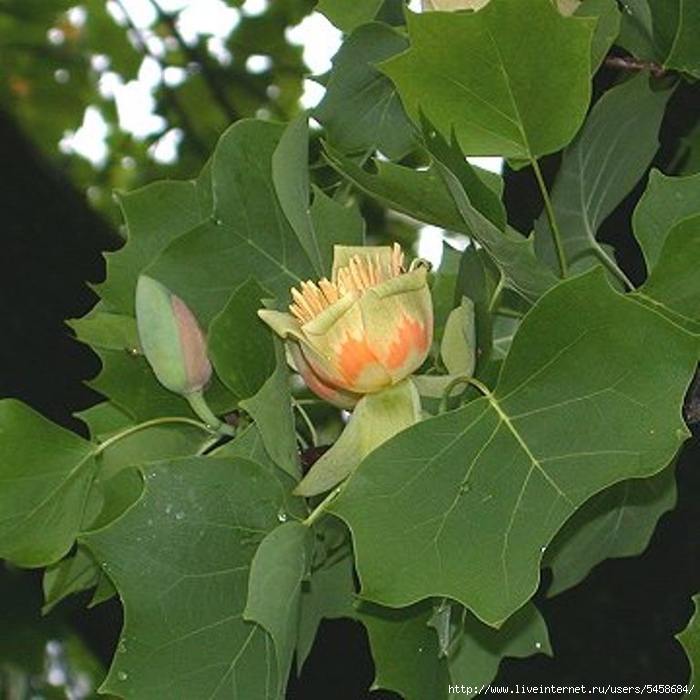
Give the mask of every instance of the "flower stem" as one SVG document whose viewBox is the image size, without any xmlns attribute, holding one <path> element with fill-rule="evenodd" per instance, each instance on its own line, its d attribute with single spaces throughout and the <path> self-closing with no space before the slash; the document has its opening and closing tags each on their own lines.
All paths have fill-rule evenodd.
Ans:
<svg viewBox="0 0 700 700">
<path fill-rule="evenodd" d="M 100 444 L 96 445 L 93 455 L 94 457 L 98 456 L 114 444 L 142 430 L 159 425 L 172 424 L 187 424 L 198 428 L 209 433 L 214 432 L 211 427 L 199 421 L 187 417 L 171 416 L 152 419 L 127 428 L 113 435 Z"/>
<path fill-rule="evenodd" d="M 447 408 L 447 402 L 453 390 L 461 384 L 474 386 L 476 388 L 483 394 L 488 397 L 491 393 L 486 385 L 472 376 L 460 375 L 454 378 L 443 391 L 440 403 L 438 409 L 438 414 L 442 414 L 446 412 Z"/>
<path fill-rule="evenodd" d="M 332 489 L 329 493 L 312 511 L 302 523 L 305 526 L 310 527 L 322 516 L 330 504 L 339 496 L 342 491 L 344 486 L 344 483 Z"/>
<path fill-rule="evenodd" d="M 531 162 L 540 191 L 542 195 L 547 216 L 557 256 L 559 266 L 562 278 L 566 277 L 568 273 L 568 268 L 560 232 L 558 226 L 555 216 L 551 200 L 538 162 L 536 158 L 532 157 Z"/>
<path fill-rule="evenodd" d="M 299 401 L 292 396 L 292 403 L 299 413 L 309 432 L 312 446 L 318 446 L 318 435 L 312 422 L 307 412 Z"/>
<path fill-rule="evenodd" d="M 197 391 L 189 394 L 185 397 L 195 414 L 204 421 L 211 431 L 223 435 L 234 437 L 236 432 L 232 427 L 225 423 L 218 417 L 213 412 L 207 403 L 201 391 Z"/>
</svg>

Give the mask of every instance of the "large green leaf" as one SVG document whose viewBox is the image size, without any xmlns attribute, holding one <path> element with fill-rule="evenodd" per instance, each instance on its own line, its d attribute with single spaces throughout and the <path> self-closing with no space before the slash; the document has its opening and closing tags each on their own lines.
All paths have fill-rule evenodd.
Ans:
<svg viewBox="0 0 700 700">
<path fill-rule="evenodd" d="M 675 224 L 686 218 L 700 214 L 700 173 L 684 177 L 669 177 L 655 169 L 650 172 L 648 185 L 633 214 L 633 222 L 634 234 L 640 245 L 649 271 L 655 267 L 667 236 Z"/>
<path fill-rule="evenodd" d="M 149 268 L 148 273 L 178 294 L 190 305 L 203 325 L 207 325 L 213 316 L 223 308 L 235 288 L 251 276 L 280 300 L 289 297 L 289 287 L 314 276 L 313 267 L 287 220 L 275 194 L 272 178 L 272 157 L 284 130 L 281 125 L 255 120 L 243 120 L 234 124 L 221 138 L 214 154 L 211 169 L 214 197 L 214 212 L 210 220 L 173 241 Z"/>
<path fill-rule="evenodd" d="M 28 407 L 13 399 L 0 400 L 0 557 L 5 558 L 20 566 L 37 567 L 56 562 L 71 548 L 78 531 L 95 471 L 94 445 L 74 434 L 50 422 Z"/>
<path fill-rule="evenodd" d="M 298 637 L 301 611 L 302 582 L 308 575 L 313 545 L 313 535 L 310 528 L 298 521 L 289 521 L 282 524 L 267 535 L 260 545 L 251 564 L 247 603 L 243 614 L 244 618 L 258 623 L 269 632 L 275 644 L 278 667 L 278 677 L 286 679 L 290 671 Z"/>
<path fill-rule="evenodd" d="M 577 138 L 565 151 L 552 193 L 552 203 L 567 261 L 573 269 L 583 270 L 603 259 L 609 266 L 615 264 L 595 238 L 599 227 L 641 178 L 658 148 L 658 133 L 670 91 L 652 91 L 647 74 L 642 74 L 629 81 L 611 89 L 596 103 Z M 535 248 L 538 256 L 554 269 L 558 269 L 557 257 L 547 216 L 543 213 L 535 225 Z"/>
<path fill-rule="evenodd" d="M 105 311 L 134 316 L 134 292 L 138 276 L 172 240 L 200 223 L 212 213 L 203 208 L 199 191 L 200 186 L 195 182 L 173 182 L 157 182 L 130 193 L 120 195 L 119 202 L 126 222 L 127 238 L 125 245 L 116 253 L 107 253 L 107 280 L 96 288 L 103 301 Z"/>
<path fill-rule="evenodd" d="M 595 21 L 562 17 L 549 0 L 493 0 L 477 13 L 449 13 L 433 12 L 407 16 L 411 47 L 409 51 L 382 64 L 382 68 L 396 84 L 407 112 L 417 122 L 421 112 L 446 138 L 454 131 L 461 149 L 468 155 L 495 155 L 529 159 L 561 149 L 572 139 L 584 118 L 590 95 L 590 49 Z"/>
<path fill-rule="evenodd" d="M 251 560 L 261 540 L 279 524 L 277 514 L 283 503 L 283 494 L 278 482 L 255 463 L 242 459 L 222 459 L 198 457 L 172 461 L 147 468 L 145 491 L 141 499 L 118 520 L 107 527 L 81 537 L 117 586 L 124 608 L 125 623 L 117 652 L 103 689 L 128 698 L 155 700 L 178 697 L 230 700 L 277 699 L 285 679 L 276 677 L 277 664 L 270 637 L 258 626 L 243 619 Z"/>
<path fill-rule="evenodd" d="M 358 27 L 345 41 L 333 61 L 333 67 L 324 97 L 313 112 L 313 116 L 325 127 L 326 137 L 333 146 L 343 153 L 354 153 L 365 154 L 377 149 L 389 158 L 400 159 L 416 145 L 416 131 L 407 116 L 391 81 L 376 68 L 375 64 L 406 49 L 408 45 L 406 38 L 389 26 L 377 22 Z"/>
<path fill-rule="evenodd" d="M 626 481 L 616 484 L 593 497 L 574 513 L 547 548 L 544 560 L 545 565 L 552 568 L 553 578 L 547 594 L 553 596 L 579 583 L 593 567 L 607 558 L 633 556 L 641 553 L 647 546 L 657 522 L 661 515 L 674 507 L 676 500 L 675 476 L 673 467 L 669 467 L 653 477 Z"/>
<path fill-rule="evenodd" d="M 429 596 L 446 596 L 461 602 L 487 624 L 500 624 L 536 591 L 543 549 L 577 508 L 593 494 L 620 480 L 651 475 L 667 465 L 688 433 L 680 418 L 680 407 L 697 359 L 696 340 L 660 315 L 612 291 L 599 269 L 556 286 L 525 317 L 512 343 L 493 392 L 457 410 L 419 423 L 381 446 L 361 464 L 330 509 L 346 521 L 353 535 L 363 598 L 398 607 Z"/>
</svg>

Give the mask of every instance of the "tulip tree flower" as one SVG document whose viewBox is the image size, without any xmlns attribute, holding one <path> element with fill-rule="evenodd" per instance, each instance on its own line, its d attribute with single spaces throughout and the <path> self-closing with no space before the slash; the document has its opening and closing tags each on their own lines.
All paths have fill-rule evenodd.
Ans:
<svg viewBox="0 0 700 700">
<path fill-rule="evenodd" d="M 299 289 L 293 289 L 289 313 L 261 309 L 258 314 L 276 333 L 286 340 L 295 366 L 314 393 L 342 407 L 351 407 L 363 395 L 376 392 L 394 385 L 414 372 L 425 360 L 432 342 L 433 321 L 432 302 L 427 283 L 427 264 L 418 259 L 408 272 L 403 270 L 403 255 L 399 246 L 392 247 L 335 247 L 332 280 L 323 279 L 318 282 L 302 282 Z"/>
<path fill-rule="evenodd" d="M 428 265 L 419 259 L 406 271 L 400 247 L 335 247 L 331 279 L 301 283 L 299 289 L 293 289 L 289 313 L 261 309 L 258 314 L 276 333 L 286 340 L 290 359 L 313 392 L 337 406 L 356 409 L 339 441 L 314 466 L 297 488 L 298 494 L 313 495 L 332 487 L 351 472 L 367 454 L 391 436 L 420 419 L 420 404 L 417 392 L 409 378 L 423 363 L 431 347 L 433 328 L 432 300 L 427 282 Z"/>
</svg>

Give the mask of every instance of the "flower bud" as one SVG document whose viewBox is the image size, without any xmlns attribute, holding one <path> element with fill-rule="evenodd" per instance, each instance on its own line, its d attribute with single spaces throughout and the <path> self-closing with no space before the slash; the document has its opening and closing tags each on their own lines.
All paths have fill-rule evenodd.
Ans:
<svg viewBox="0 0 700 700">
<path fill-rule="evenodd" d="M 145 275 L 140 275 L 136 289 L 136 317 L 141 347 L 150 365 L 161 384 L 171 391 L 186 396 L 199 391 L 210 381 L 212 370 L 207 354 L 205 337 L 193 314 L 184 302 L 159 282 Z"/>
</svg>

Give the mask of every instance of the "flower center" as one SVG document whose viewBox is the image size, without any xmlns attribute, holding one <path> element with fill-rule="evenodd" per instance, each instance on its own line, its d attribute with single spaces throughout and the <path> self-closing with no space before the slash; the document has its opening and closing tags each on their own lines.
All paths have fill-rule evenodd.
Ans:
<svg viewBox="0 0 700 700">
<path fill-rule="evenodd" d="M 367 290 L 403 273 L 403 253 L 399 245 L 395 242 L 388 262 L 383 262 L 378 255 L 358 254 L 351 257 L 346 266 L 337 269 L 331 281 L 323 277 L 318 283 L 311 281 L 302 282 L 299 289 L 291 288 L 293 302 L 289 307 L 290 313 L 303 324 L 310 321 L 342 297 L 348 294 L 359 297 Z"/>
</svg>

